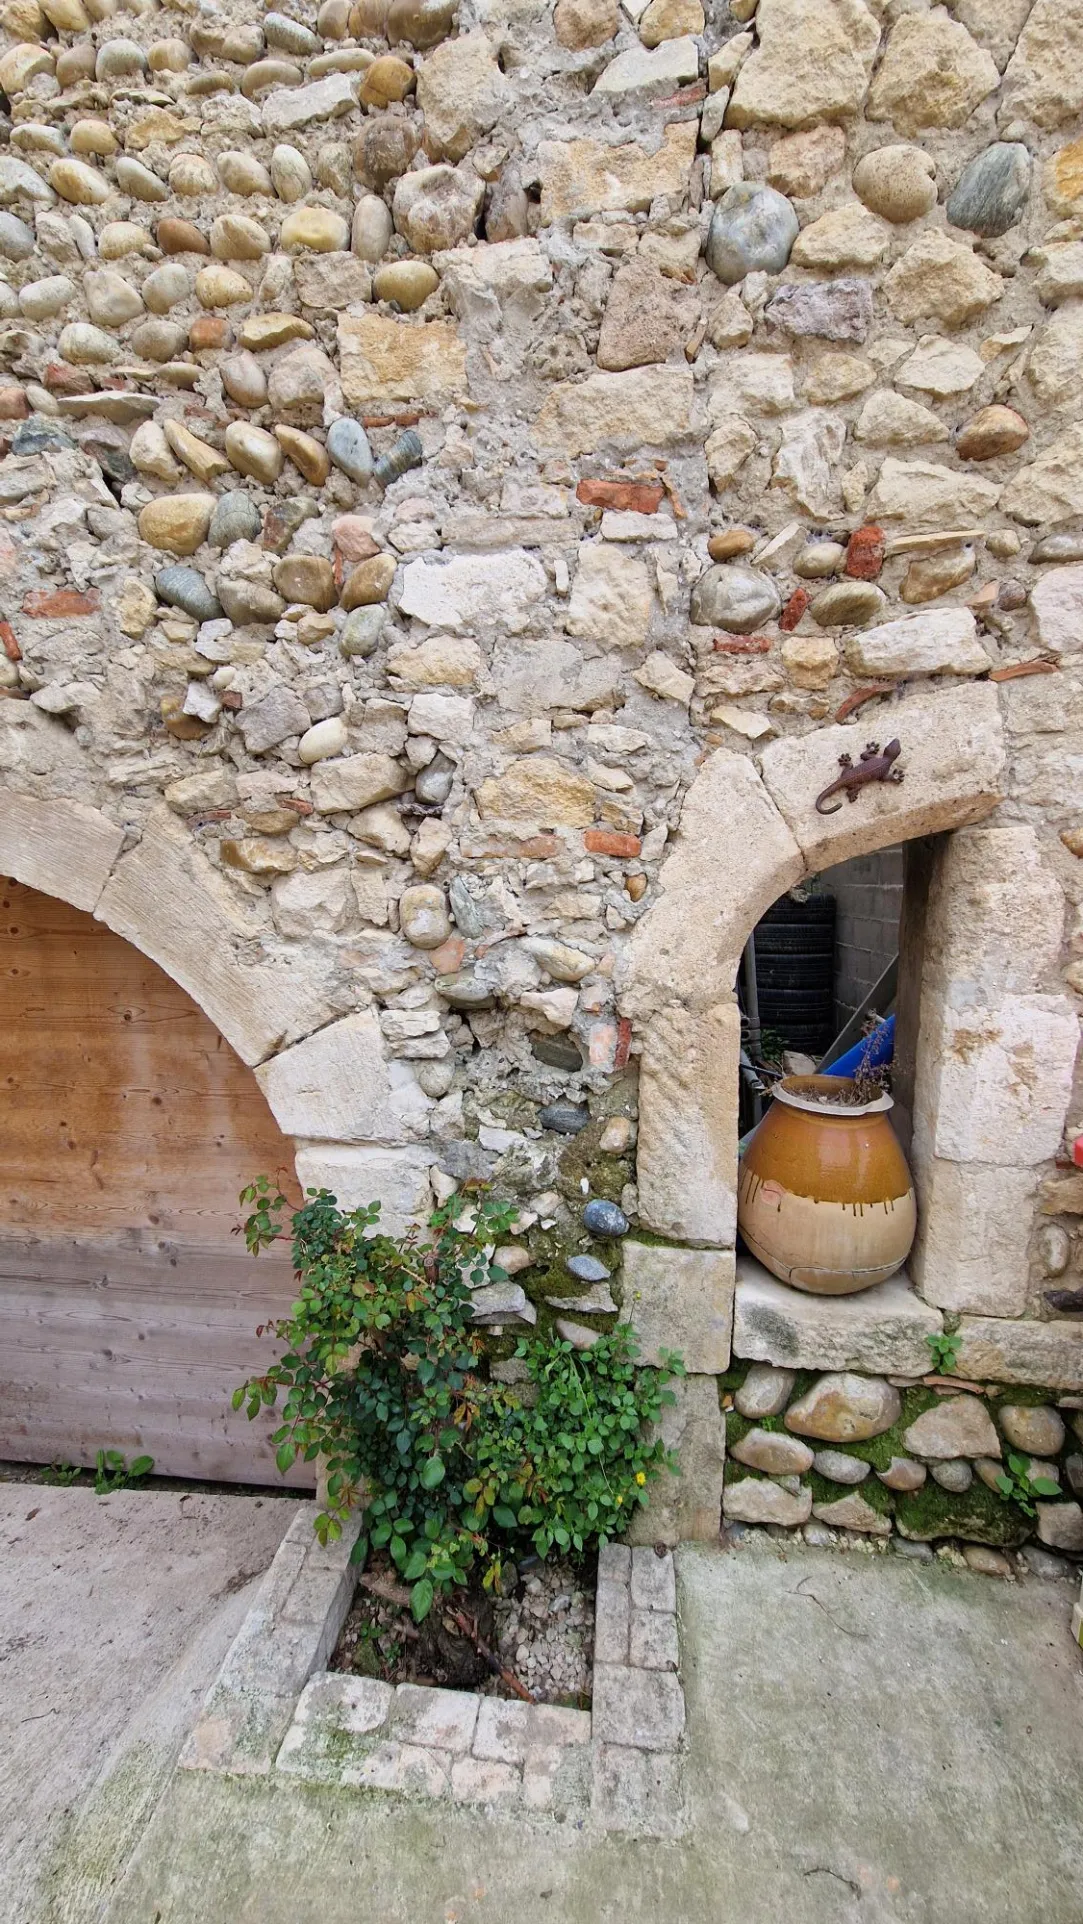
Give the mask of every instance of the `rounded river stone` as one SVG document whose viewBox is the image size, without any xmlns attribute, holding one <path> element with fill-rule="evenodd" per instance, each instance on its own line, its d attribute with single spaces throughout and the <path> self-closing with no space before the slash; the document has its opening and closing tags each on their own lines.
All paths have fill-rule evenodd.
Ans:
<svg viewBox="0 0 1083 1924">
<path fill-rule="evenodd" d="M 569 1273 L 584 1282 L 599 1282 L 609 1280 L 611 1273 L 599 1259 L 589 1254 L 573 1255 L 567 1259 L 565 1266 Z"/>
<path fill-rule="evenodd" d="M 1002 235 L 1018 220 L 1026 204 L 1029 192 L 1031 164 L 1028 150 L 1019 142 L 996 142 L 973 159 L 964 170 L 946 204 L 947 219 L 955 226 L 990 238 Z"/>
<path fill-rule="evenodd" d="M 780 272 L 786 265 L 799 231 L 799 220 L 789 200 L 772 188 L 742 181 L 729 188 L 721 198 L 712 217 L 706 249 L 707 264 L 723 284 L 734 285 L 751 272 L 761 270 L 771 274 Z"/>
<path fill-rule="evenodd" d="M 708 569 L 695 584 L 691 599 L 691 621 L 698 625 L 719 627 L 730 633 L 750 634 L 779 613 L 781 598 L 775 583 L 767 576 L 747 567 L 735 564 L 716 564 Z"/>
<path fill-rule="evenodd" d="M 256 504 L 248 494 L 238 489 L 220 496 L 212 516 L 208 537 L 209 545 L 224 550 L 240 539 L 253 542 L 258 539 L 262 526 L 262 516 Z"/>
<path fill-rule="evenodd" d="M 584 1106 L 563 1102 L 558 1102 L 539 1109 L 538 1117 L 539 1125 L 546 1130 L 567 1135 L 576 1135 L 589 1125 L 590 1119 L 589 1110 Z"/>
<path fill-rule="evenodd" d="M 326 442 L 327 453 L 334 464 L 350 478 L 360 483 L 368 480 L 372 475 L 373 457 L 367 434 L 359 422 L 344 415 L 334 422 L 328 432 Z"/>
<path fill-rule="evenodd" d="M 155 589 L 160 600 L 171 606 L 178 608 L 200 623 L 222 617 L 223 610 L 204 578 L 196 569 L 181 565 L 163 568 L 155 575 Z"/>
<path fill-rule="evenodd" d="M 616 1204 L 596 1197 L 587 1203 L 583 1212 L 583 1224 L 593 1235 L 605 1238 L 619 1238 L 627 1234 L 629 1227 L 628 1218 Z"/>
</svg>

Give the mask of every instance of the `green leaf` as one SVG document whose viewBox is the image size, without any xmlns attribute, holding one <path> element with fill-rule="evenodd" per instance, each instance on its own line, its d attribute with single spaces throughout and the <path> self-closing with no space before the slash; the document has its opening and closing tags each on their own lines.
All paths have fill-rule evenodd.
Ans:
<svg viewBox="0 0 1083 1924">
<path fill-rule="evenodd" d="M 411 1611 L 415 1622 L 421 1623 L 428 1614 L 433 1604 L 435 1592 L 431 1579 L 424 1578 L 414 1584 L 411 1593 Z"/>
<path fill-rule="evenodd" d="M 238 1389 L 234 1391 L 231 1400 L 231 1408 L 236 1411 L 240 1409 L 245 1400 L 246 1394 L 245 1386 L 241 1385 Z"/>
<path fill-rule="evenodd" d="M 150 1473 L 154 1466 L 154 1459 L 148 1455 L 143 1455 L 134 1460 L 128 1473 L 132 1477 L 141 1477 Z"/>
<path fill-rule="evenodd" d="M 276 1451 L 276 1464 L 281 1474 L 287 1474 L 295 1459 L 296 1453 L 295 1447 L 291 1441 L 286 1441 L 281 1444 Z"/>
<path fill-rule="evenodd" d="M 427 1490 L 432 1490 L 436 1488 L 443 1482 L 446 1473 L 443 1461 L 439 1456 L 433 1455 L 426 1460 L 420 1472 L 420 1481 L 423 1488 Z"/>
<path fill-rule="evenodd" d="M 412 1583 L 423 1575 L 427 1566 L 426 1554 L 421 1550 L 416 1550 L 410 1557 L 403 1570 L 402 1574 L 405 1581 Z"/>
<path fill-rule="evenodd" d="M 1031 1480 L 1030 1489 L 1037 1495 L 1043 1497 L 1058 1497 L 1062 1494 L 1059 1484 L 1049 1478 L 1039 1477 Z"/>
<path fill-rule="evenodd" d="M 515 1512 L 507 1506 L 502 1505 L 494 1508 L 492 1513 L 493 1519 L 502 1529 L 513 1530 L 517 1525 L 517 1518 Z"/>
</svg>

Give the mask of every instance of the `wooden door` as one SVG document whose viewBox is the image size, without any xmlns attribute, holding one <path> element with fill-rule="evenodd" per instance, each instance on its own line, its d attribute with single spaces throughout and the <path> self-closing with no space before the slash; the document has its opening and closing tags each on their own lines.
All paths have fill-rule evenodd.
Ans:
<svg viewBox="0 0 1083 1924">
<path fill-rule="evenodd" d="M 187 994 L 141 953 L 83 912 L 11 881 L 0 880 L 0 1458 L 89 1465 L 102 1447 L 154 1457 L 156 1473 L 242 1482 L 277 1483 L 268 1415 L 251 1425 L 228 1407 L 232 1389 L 273 1355 L 273 1338 L 256 1336 L 256 1327 L 283 1313 L 294 1296 L 288 1253 L 250 1257 L 236 1228 L 240 1187 L 262 1171 L 277 1176 L 294 1196 L 291 1145 L 278 1129 L 254 1077 Z M 289 1481 L 311 1488 L 312 1467 L 301 1466 Z"/>
</svg>

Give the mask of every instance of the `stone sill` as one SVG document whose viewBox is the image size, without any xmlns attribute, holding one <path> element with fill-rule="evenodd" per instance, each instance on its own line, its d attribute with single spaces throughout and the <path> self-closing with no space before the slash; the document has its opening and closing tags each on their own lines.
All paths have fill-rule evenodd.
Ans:
<svg viewBox="0 0 1083 1924">
<path fill-rule="evenodd" d="M 905 1271 L 867 1290 L 848 1296 L 817 1296 L 782 1284 L 754 1259 L 744 1255 L 737 1261 L 733 1353 L 740 1360 L 758 1361 L 791 1368 L 858 1372 L 879 1375 L 920 1376 L 930 1369 L 930 1351 L 925 1338 L 943 1331 L 942 1314 L 918 1298 Z"/>
<path fill-rule="evenodd" d="M 905 1269 L 877 1286 L 850 1296 L 819 1296 L 800 1291 L 777 1280 L 753 1258 L 744 1254 L 737 1259 L 732 1354 L 741 1361 L 759 1361 L 789 1368 L 855 1372 L 892 1377 L 919 1377 L 929 1373 L 932 1358 L 925 1338 L 943 1331 L 943 1315 L 916 1294 Z M 1083 1391 L 1083 1323 L 962 1315 L 957 1324 L 958 1356 L 953 1374 L 977 1382 L 1029 1385 L 1063 1391 Z"/>
<path fill-rule="evenodd" d="M 678 1672 L 679 1652 L 675 1575 L 672 1554 L 611 1544 L 599 1554 L 593 1709 L 585 1712 L 458 1691 L 390 1684 L 325 1669 L 351 1602 L 355 1580 L 348 1559 L 359 1528 L 356 1519 L 338 1542 L 322 1550 L 313 1533 L 314 1505 L 304 1505 L 295 1516 L 181 1753 L 179 1768 L 314 1782 L 365 1795 L 377 1792 L 475 1804 L 492 1811 L 527 1813 L 640 1836 L 677 1836 L 685 1827 L 682 1764 L 685 1707 Z"/>
</svg>

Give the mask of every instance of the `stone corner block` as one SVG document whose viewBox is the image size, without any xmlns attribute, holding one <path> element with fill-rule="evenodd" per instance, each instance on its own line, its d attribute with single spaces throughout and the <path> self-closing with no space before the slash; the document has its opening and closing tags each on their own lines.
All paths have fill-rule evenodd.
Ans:
<svg viewBox="0 0 1083 1924">
<path fill-rule="evenodd" d="M 702 1249 L 642 1243 L 629 1239 L 623 1249 L 624 1302 L 619 1320 L 630 1323 L 640 1341 L 640 1361 L 647 1365 L 660 1365 L 663 1349 L 680 1353 L 689 1373 L 714 1375 L 728 1368 L 733 1310 L 735 1259 L 733 1249 Z"/>
<path fill-rule="evenodd" d="M 594 1748 L 591 1811 L 593 1822 L 601 1828 L 635 1836 L 673 1838 L 682 1835 L 687 1823 L 683 1791 L 682 1760 L 672 1752 L 652 1752 L 611 1743 L 597 1743 Z"/>
<path fill-rule="evenodd" d="M 671 1672 L 635 1669 L 630 1666 L 604 1664 L 595 1667 L 592 1714 L 594 1743 L 613 1744 L 648 1751 L 676 1751 L 685 1727 L 684 1693 L 676 1675 Z"/>
<path fill-rule="evenodd" d="M 742 1257 L 737 1265 L 733 1348 L 738 1358 L 792 1368 L 908 1375 L 922 1374 L 930 1367 L 930 1353 L 925 1338 L 943 1330 L 941 1314 L 916 1296 L 904 1271 L 856 1295 L 828 1297 L 803 1293 L 773 1277 L 752 1258 Z"/>
<path fill-rule="evenodd" d="M 958 1328 L 959 1344 L 956 1374 L 978 1381 L 1027 1384 L 1075 1392 L 1083 1391 L 1083 1324 L 1065 1321 L 1045 1322 L 986 1317 L 962 1317 Z"/>
<path fill-rule="evenodd" d="M 637 1158 L 640 1218 L 654 1232 L 687 1242 L 732 1247 L 736 1231 L 737 1124 L 732 1092 L 737 1080 L 740 1045 L 740 1014 L 732 1000 L 699 1013 L 674 1003 L 652 1016 L 643 1033 L 640 1075 L 640 1117 Z"/>
<path fill-rule="evenodd" d="M 379 1021 L 375 1010 L 367 1009 L 341 1018 L 262 1063 L 254 1072 L 277 1123 L 285 1134 L 314 1141 L 359 1142 L 399 1141 L 403 1125 L 392 1109 L 391 1088 Z"/>
<path fill-rule="evenodd" d="M 664 1409 L 659 1431 L 666 1448 L 677 1453 L 681 1472 L 675 1476 L 664 1470 L 650 1488 L 647 1505 L 637 1509 L 628 1528 L 628 1542 L 649 1547 L 661 1542 L 671 1547 L 683 1540 L 718 1542 L 726 1453 L 725 1423 L 719 1404 L 717 1377 L 710 1375 L 691 1375 L 675 1380 L 669 1387 L 675 1401 Z"/>
<path fill-rule="evenodd" d="M 819 870 L 903 840 L 959 828 L 987 816 L 1002 798 L 1005 757 L 1003 733 L 996 687 L 982 684 L 901 699 L 890 711 L 890 733 L 901 741 L 902 784 L 877 783 L 864 791 L 866 806 L 823 816 L 815 811 L 815 798 L 838 773 L 838 755 L 854 752 L 850 730 L 843 726 L 821 727 L 806 735 L 781 737 L 764 750 L 759 760 L 765 786 L 799 844 L 808 870 Z"/>
<path fill-rule="evenodd" d="M 424 1147 L 363 1145 L 303 1141 L 297 1146 L 296 1169 L 301 1188 L 328 1188 L 336 1197 L 341 1208 L 348 1210 L 377 1201 L 382 1205 L 378 1228 L 383 1234 L 400 1235 L 413 1223 L 427 1221 L 433 1205 L 428 1173 L 433 1154 Z"/>
</svg>

